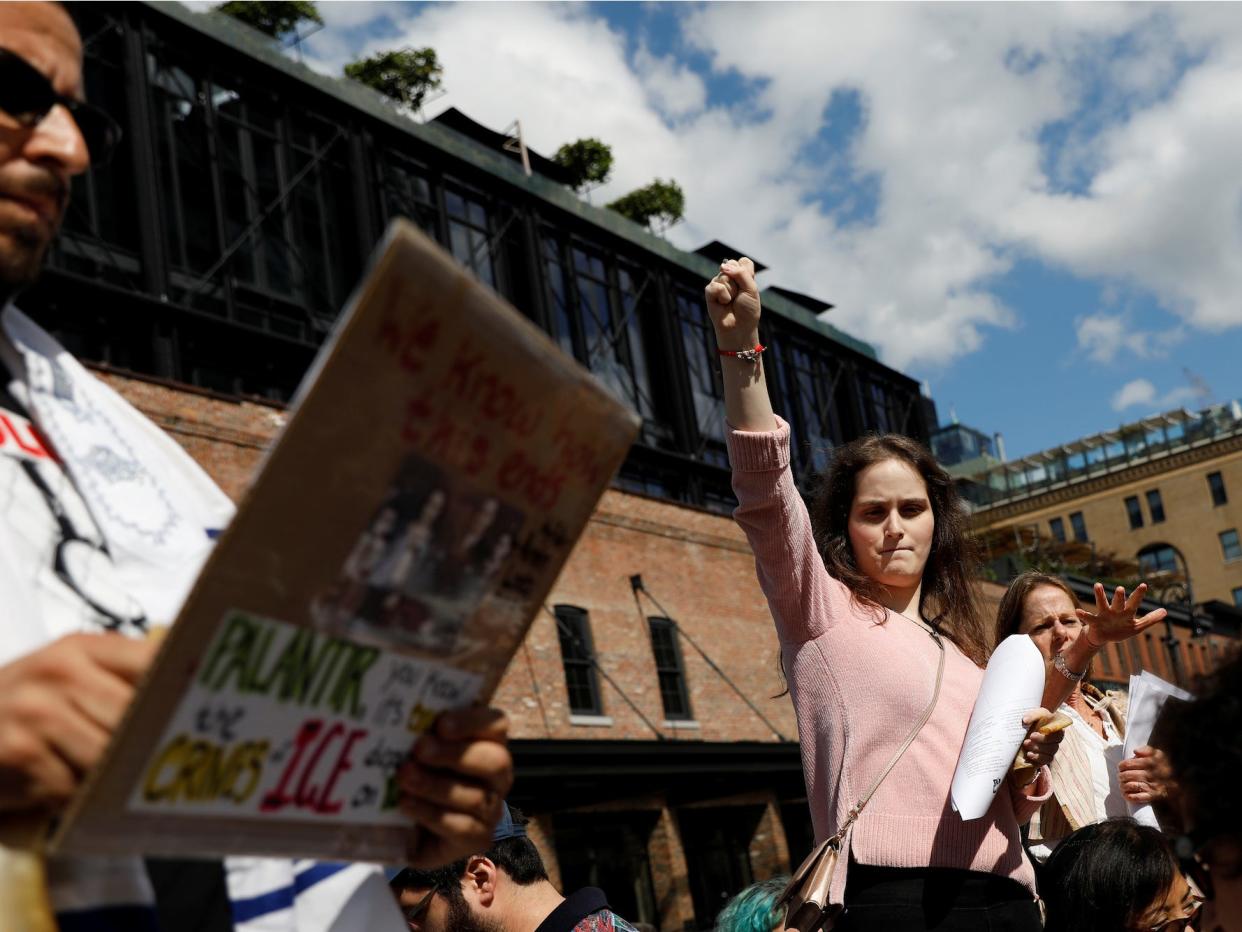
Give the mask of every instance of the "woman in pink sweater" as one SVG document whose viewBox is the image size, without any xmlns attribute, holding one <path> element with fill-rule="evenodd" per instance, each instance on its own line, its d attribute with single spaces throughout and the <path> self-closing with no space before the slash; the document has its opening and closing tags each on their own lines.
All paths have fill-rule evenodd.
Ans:
<svg viewBox="0 0 1242 932">
<path fill-rule="evenodd" d="M 974 601 L 963 511 L 951 481 L 922 446 L 898 435 L 870 436 L 837 449 L 811 518 L 795 486 L 789 463 L 789 427 L 773 414 L 758 353 L 760 306 L 752 262 L 746 258 L 725 262 L 705 293 L 722 355 L 731 462 L 739 507 L 735 514 L 755 553 L 758 575 L 775 621 L 797 720 L 810 810 L 818 842 L 834 834 L 930 703 L 940 651 L 925 626 L 931 625 L 945 644 L 946 662 L 939 698 L 931 717 L 845 837 L 843 862 L 834 878 L 831 901 L 847 905 L 837 930 L 964 929 L 1040 930 L 1034 872 L 1020 844 L 1019 828 L 1050 794 L 1046 767 L 1061 736 L 1027 735 L 1022 753 L 1039 768 L 1027 786 L 1011 776 L 983 818 L 965 822 L 950 805 L 950 785 L 990 645 Z M 1108 619 L 1118 629 L 1126 619 Z"/>
</svg>

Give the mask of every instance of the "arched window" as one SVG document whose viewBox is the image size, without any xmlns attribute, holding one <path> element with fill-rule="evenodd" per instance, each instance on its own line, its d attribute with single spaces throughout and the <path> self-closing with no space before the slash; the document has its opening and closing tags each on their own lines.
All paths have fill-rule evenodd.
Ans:
<svg viewBox="0 0 1242 932">
<path fill-rule="evenodd" d="M 1143 575 L 1148 577 L 1166 573 L 1176 574 L 1181 571 L 1179 555 L 1174 547 L 1164 543 L 1153 543 L 1142 548 L 1137 555 L 1138 562 Z"/>
</svg>

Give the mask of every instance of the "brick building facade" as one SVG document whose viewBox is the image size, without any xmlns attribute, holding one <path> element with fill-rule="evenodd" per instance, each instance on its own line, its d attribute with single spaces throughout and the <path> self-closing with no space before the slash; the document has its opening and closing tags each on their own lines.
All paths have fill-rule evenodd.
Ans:
<svg viewBox="0 0 1242 932">
<path fill-rule="evenodd" d="M 622 913 L 667 929 L 707 926 L 724 899 L 743 885 L 787 871 L 811 846 L 792 707 L 784 695 L 774 628 L 755 577 L 753 558 L 738 526 L 726 516 L 616 489 L 606 492 L 548 601 L 549 610 L 538 616 L 493 700 L 510 715 L 519 777 L 511 800 L 532 814 L 532 832 L 558 885 L 601 884 Z M 284 423 L 283 404 L 240 399 L 96 367 L 98 374 L 180 443 L 236 501 L 243 494 L 264 450 Z M 587 611 L 599 678 L 600 715 L 576 715 L 570 706 L 557 623 L 551 607 L 565 603 Z M 670 720 L 664 712 L 648 619 L 666 613 L 681 627 L 684 685 L 690 716 Z M 641 574 L 645 593 L 636 593 L 630 578 Z"/>
</svg>

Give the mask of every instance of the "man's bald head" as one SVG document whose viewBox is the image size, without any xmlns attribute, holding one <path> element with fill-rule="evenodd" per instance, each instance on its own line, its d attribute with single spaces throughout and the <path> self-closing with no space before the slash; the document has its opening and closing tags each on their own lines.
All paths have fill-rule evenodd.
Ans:
<svg viewBox="0 0 1242 932">
<path fill-rule="evenodd" d="M 81 132 L 67 108 L 57 105 L 37 125 L 23 125 L 5 110 L 5 89 L 0 86 L 0 292 L 9 292 L 30 283 L 37 275 L 50 244 L 60 225 L 67 203 L 71 178 L 89 168 L 89 156 Z M 0 2 L 0 51 L 18 57 L 44 76 L 59 95 L 82 99 L 82 41 L 68 12 L 60 3 L 42 2 Z"/>
</svg>

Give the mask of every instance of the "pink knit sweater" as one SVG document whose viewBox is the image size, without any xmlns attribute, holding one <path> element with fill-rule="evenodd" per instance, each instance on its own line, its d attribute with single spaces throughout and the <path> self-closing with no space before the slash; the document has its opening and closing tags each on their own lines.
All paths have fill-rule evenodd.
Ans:
<svg viewBox="0 0 1242 932">
<path fill-rule="evenodd" d="M 758 576 L 775 620 L 797 722 L 805 781 L 817 842 L 835 833 L 852 804 L 865 792 L 929 703 L 934 685 L 939 650 L 924 629 L 891 611 L 883 619 L 852 601 L 850 590 L 829 575 L 813 541 L 809 517 L 789 469 L 789 425 L 778 419 L 779 429 L 771 432 L 731 432 L 728 441 L 734 488 L 740 504 L 735 514 L 755 553 Z M 872 865 L 953 867 L 1000 874 L 1035 889 L 1034 872 L 1020 844 L 1019 828 L 1051 793 L 1046 770 L 1027 797 L 1001 789 L 985 817 L 965 823 L 950 805 L 950 785 L 983 672 L 946 638 L 946 663 L 939 701 L 928 722 L 846 836 L 855 861 Z M 832 889 L 832 902 L 842 903 L 847 872 L 839 867 Z"/>
</svg>

